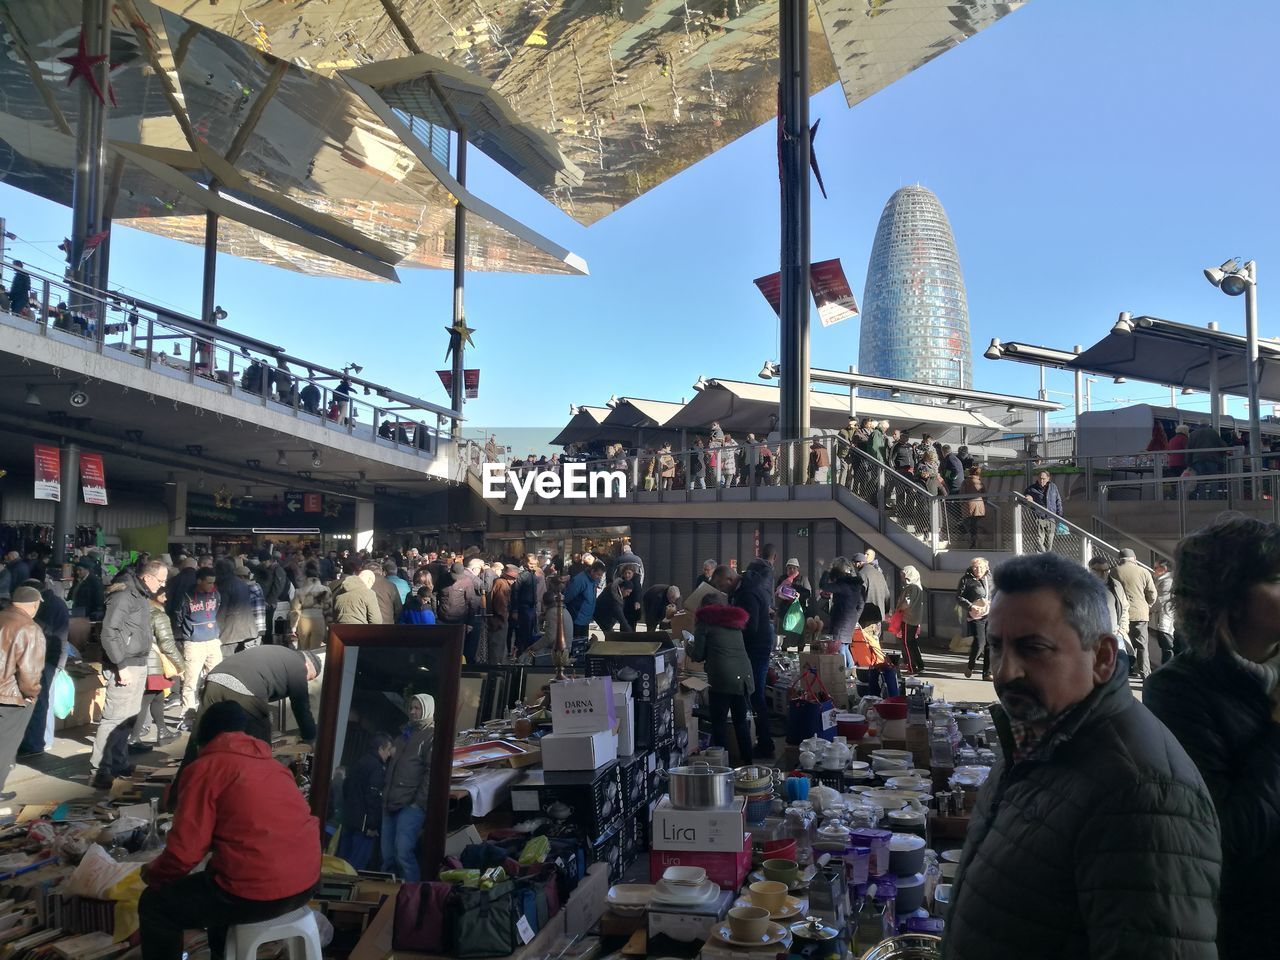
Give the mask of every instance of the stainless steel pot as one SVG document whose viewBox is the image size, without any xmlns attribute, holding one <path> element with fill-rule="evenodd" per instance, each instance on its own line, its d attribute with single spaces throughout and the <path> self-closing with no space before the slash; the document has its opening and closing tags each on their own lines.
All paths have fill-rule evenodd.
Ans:
<svg viewBox="0 0 1280 960">
<path fill-rule="evenodd" d="M 734 771 L 731 767 L 713 766 L 703 763 L 695 763 L 690 765 L 670 768 L 667 772 L 669 794 L 672 806 L 682 809 L 709 809 L 729 806 L 734 801 Z"/>
</svg>

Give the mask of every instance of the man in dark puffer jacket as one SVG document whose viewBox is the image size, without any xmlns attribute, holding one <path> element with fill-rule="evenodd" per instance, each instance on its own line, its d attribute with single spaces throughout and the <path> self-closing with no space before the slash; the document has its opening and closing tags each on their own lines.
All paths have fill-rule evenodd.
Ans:
<svg viewBox="0 0 1280 960">
<path fill-rule="evenodd" d="M 951 899 L 943 953 L 950 960 L 991 960 L 1020 957 L 1069 960 L 1214 960 L 1217 956 L 1217 904 L 1221 867 L 1219 824 L 1210 794 L 1194 765 L 1170 733 L 1131 695 L 1126 670 L 1117 670 L 1117 648 L 1101 583 L 1083 568 L 1057 555 L 1018 556 L 997 569 L 989 635 L 994 682 L 1000 702 L 993 710 L 1002 750 L 974 810 Z"/>
</svg>

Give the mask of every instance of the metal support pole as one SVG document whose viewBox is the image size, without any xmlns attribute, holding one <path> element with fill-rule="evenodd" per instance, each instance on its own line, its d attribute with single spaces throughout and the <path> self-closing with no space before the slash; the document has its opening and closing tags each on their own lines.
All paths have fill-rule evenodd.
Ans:
<svg viewBox="0 0 1280 960">
<path fill-rule="evenodd" d="M 780 411 L 779 429 L 782 441 L 805 439 L 809 431 L 809 369 L 810 223 L 809 168 L 810 158 L 808 28 L 809 0 L 781 0 L 779 19 L 780 47 L 780 73 L 779 100 L 781 196 Z"/>
<path fill-rule="evenodd" d="M 206 323 L 217 323 L 214 317 L 216 294 L 216 260 L 219 232 L 219 215 L 210 209 L 206 214 L 202 285 L 201 320 Z M 209 187 L 212 192 L 217 193 L 217 185 Z"/>
<path fill-rule="evenodd" d="M 849 387 L 849 416 L 853 418 L 856 414 L 856 403 L 858 395 L 858 388 L 856 383 L 851 380 Z M 852 377 L 856 372 L 856 365 L 849 365 L 849 372 Z"/>
<path fill-rule="evenodd" d="M 70 563 L 74 550 L 74 540 L 79 492 L 79 448 L 77 444 L 64 442 L 61 446 L 61 487 L 60 498 L 55 508 L 54 551 L 54 563 L 59 564 Z"/>
<path fill-rule="evenodd" d="M 1038 431 L 1040 438 L 1042 456 L 1047 456 L 1047 445 L 1048 441 L 1047 428 L 1047 411 L 1043 408 L 1038 411 Z M 1047 401 L 1046 375 L 1045 367 L 1042 363 L 1039 367 L 1039 379 L 1038 400 Z"/>
<path fill-rule="evenodd" d="M 454 280 L 453 301 L 453 326 L 460 331 L 465 324 L 464 295 L 466 255 L 466 208 L 459 201 L 455 207 Z M 458 334 L 456 339 L 452 362 L 451 408 L 456 411 L 462 411 L 465 399 L 464 380 L 464 335 Z M 465 129 L 460 127 L 457 134 L 456 178 L 460 186 L 466 187 L 467 138 Z M 462 421 L 455 417 L 452 421 L 451 437 L 456 441 L 461 437 Z"/>
<path fill-rule="evenodd" d="M 93 270 L 82 264 L 87 238 L 100 228 L 103 186 L 102 167 L 105 122 L 104 107 L 87 81 L 80 79 L 79 110 L 76 123 L 75 167 L 73 172 L 72 195 L 73 221 L 68 276 L 81 284 L 92 285 Z M 104 54 L 106 31 L 109 25 L 109 0 L 83 0 L 81 8 L 81 28 L 87 55 L 92 56 Z M 105 62 L 93 68 L 101 90 L 107 91 L 107 66 Z M 88 312 L 89 303 L 83 296 L 76 298 L 82 302 L 72 305 Z"/>
<path fill-rule="evenodd" d="M 1249 452 L 1252 457 L 1257 458 L 1262 454 L 1261 441 L 1259 383 L 1259 354 L 1256 291 L 1256 262 L 1250 261 L 1245 268 L 1248 275 L 1244 290 L 1246 318 L 1247 382 L 1249 412 Z M 1260 469 L 1260 462 L 1255 459 L 1251 464 L 1251 469 L 1256 470 Z"/>
<path fill-rule="evenodd" d="M 1210 352 L 1209 381 L 1211 427 L 1216 432 L 1221 430 L 1221 400 L 1219 358 L 1218 352 L 1215 347 Z M 1210 329 L 1216 328 L 1216 324 L 1210 323 Z"/>
</svg>

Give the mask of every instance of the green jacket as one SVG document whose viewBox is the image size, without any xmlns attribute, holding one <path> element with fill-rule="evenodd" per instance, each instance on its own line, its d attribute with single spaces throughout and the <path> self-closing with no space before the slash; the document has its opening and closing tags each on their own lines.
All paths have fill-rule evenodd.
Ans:
<svg viewBox="0 0 1280 960">
<path fill-rule="evenodd" d="M 1002 708 L 992 707 L 1003 750 L 977 800 L 951 897 L 943 955 L 950 960 L 992 960 L 1033 957 L 1037 960 L 1217 959 L 1217 904 L 1222 860 L 1219 821 L 1203 779 L 1174 737 L 1130 692 L 1126 670 L 1121 670 L 1067 713 L 1028 758 L 1012 766 L 1012 728 Z"/>
<path fill-rule="evenodd" d="M 880 462 L 887 464 L 889 460 L 889 447 L 887 438 L 879 426 L 870 432 L 867 444 L 867 451 L 870 456 Z"/>
<path fill-rule="evenodd" d="M 163 607 L 152 604 L 150 614 L 150 623 L 153 641 L 148 657 L 148 676 L 164 676 L 158 651 L 162 651 L 181 671 L 185 666 L 185 660 L 175 641 L 170 619 Z"/>
<path fill-rule="evenodd" d="M 695 615 L 696 623 L 693 640 L 689 652 L 694 661 L 705 663 L 708 682 L 712 692 L 731 695 L 744 694 L 750 696 L 754 691 L 753 669 L 744 644 L 742 632 L 749 619 L 749 613 L 740 607 L 715 604 L 708 604 L 698 609 Z"/>
<path fill-rule="evenodd" d="M 336 622 L 340 624 L 379 624 L 383 622 L 377 595 L 354 574 L 345 578 L 334 591 L 334 612 Z"/>
</svg>

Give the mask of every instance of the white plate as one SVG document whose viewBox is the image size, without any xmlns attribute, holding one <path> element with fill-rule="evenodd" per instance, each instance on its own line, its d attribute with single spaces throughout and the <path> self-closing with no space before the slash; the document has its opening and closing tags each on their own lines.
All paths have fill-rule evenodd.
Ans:
<svg viewBox="0 0 1280 960">
<path fill-rule="evenodd" d="M 773 945 L 783 942 L 787 935 L 787 928 L 781 924 L 771 922 L 765 935 L 756 940 L 744 941 L 733 939 L 728 923 L 718 924 L 713 929 L 713 935 L 722 942 L 735 946 L 748 947 L 759 947 Z"/>
<path fill-rule="evenodd" d="M 962 852 L 961 850 L 948 850 L 941 853 L 941 860 L 948 863 L 959 863 L 961 858 Z"/>
<path fill-rule="evenodd" d="M 655 893 L 655 885 L 647 884 L 618 884 L 609 889 L 606 900 L 609 905 L 622 910 L 641 909 L 645 908 L 652 899 Z"/>
<path fill-rule="evenodd" d="M 719 897 L 720 889 L 718 885 L 710 881 L 706 881 L 703 887 L 690 889 L 669 887 L 660 882 L 655 887 L 651 903 L 686 906 L 697 905 L 708 903 Z"/>
</svg>

